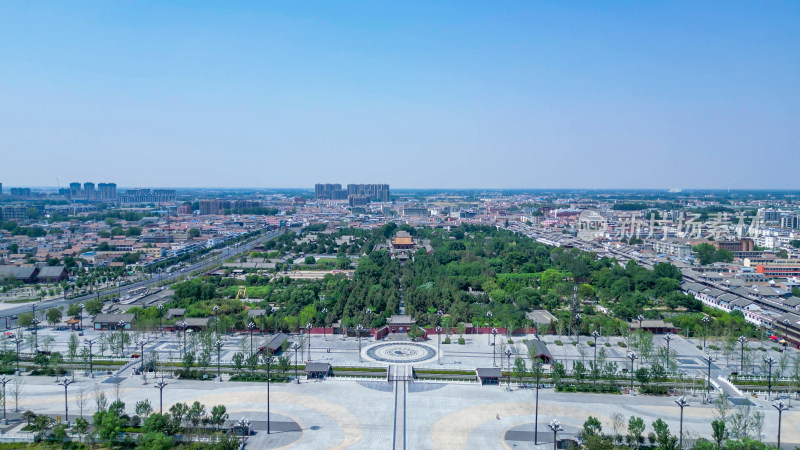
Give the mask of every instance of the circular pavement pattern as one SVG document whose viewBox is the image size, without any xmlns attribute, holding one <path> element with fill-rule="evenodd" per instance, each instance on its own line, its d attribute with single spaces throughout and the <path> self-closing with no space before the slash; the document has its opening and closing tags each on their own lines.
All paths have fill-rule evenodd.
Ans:
<svg viewBox="0 0 800 450">
<path fill-rule="evenodd" d="M 392 364 L 406 364 L 426 362 L 435 359 L 437 355 L 435 349 L 423 344 L 404 342 L 394 342 L 392 343 L 382 343 L 374 345 L 365 349 L 365 353 L 366 357 L 374 361 Z"/>
</svg>

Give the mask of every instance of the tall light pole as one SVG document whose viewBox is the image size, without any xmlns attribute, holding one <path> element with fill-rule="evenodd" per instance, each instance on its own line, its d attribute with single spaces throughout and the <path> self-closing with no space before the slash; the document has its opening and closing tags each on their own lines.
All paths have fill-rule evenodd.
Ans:
<svg viewBox="0 0 800 450">
<path fill-rule="evenodd" d="M 249 330 L 250 336 L 250 352 L 252 357 L 253 351 L 254 353 L 253 342 L 253 332 L 256 327 L 256 325 L 254 322 L 250 322 L 247 326 Z"/>
<path fill-rule="evenodd" d="M 599 369 L 597 367 L 597 341 L 601 334 L 598 330 L 594 330 L 591 334 L 591 336 L 594 340 L 594 352 L 593 363 L 594 381 L 595 387 L 597 380 L 597 374 L 599 373 Z"/>
<path fill-rule="evenodd" d="M 223 345 L 223 344 L 222 340 L 218 339 L 215 343 L 215 344 L 217 348 L 217 358 L 218 374 L 218 378 L 219 382 L 222 382 L 221 375 L 221 349 Z"/>
<path fill-rule="evenodd" d="M 683 426 L 683 412 L 684 408 L 690 403 L 682 396 L 674 402 L 680 407 L 680 420 L 679 443 L 679 449 L 683 449 L 682 442 L 683 434 L 682 430 Z"/>
<path fill-rule="evenodd" d="M 139 339 L 139 344 L 141 348 L 140 359 L 141 357 L 141 363 L 140 367 L 141 369 L 142 377 L 146 385 L 146 375 L 144 361 L 145 358 L 144 345 L 148 342 L 144 339 Z"/>
<path fill-rule="evenodd" d="M 508 348 L 505 353 L 507 357 L 507 371 L 508 369 L 507 378 L 507 387 L 511 388 L 510 387 L 510 374 L 511 376 L 510 356 L 514 353 L 509 349 L 511 348 Z"/>
<path fill-rule="evenodd" d="M 778 402 L 773 403 L 773 407 L 775 407 L 779 414 L 778 426 L 777 439 L 777 448 L 780 449 L 781 447 L 781 432 L 782 412 L 787 410 L 791 407 L 787 405 L 781 400 L 776 401 Z"/>
<path fill-rule="evenodd" d="M 535 422 L 534 441 L 534 445 L 538 445 L 538 403 L 539 397 L 540 377 L 542 369 L 542 362 L 537 360 L 534 364 L 534 369 L 536 373 L 536 383 L 535 406 Z"/>
<path fill-rule="evenodd" d="M 124 357 L 124 339 L 125 341 L 124 332 L 125 322 L 121 320 L 117 323 L 117 326 L 120 331 L 120 357 Z"/>
<path fill-rule="evenodd" d="M 772 379 L 771 375 L 773 366 L 776 362 L 776 360 L 771 356 L 769 356 L 763 360 L 768 365 L 769 369 L 768 376 L 768 400 L 770 399 L 771 395 L 771 385 Z"/>
<path fill-rule="evenodd" d="M 440 336 L 441 336 L 442 327 L 438 325 L 435 329 L 437 334 L 437 361 L 440 365 L 441 364 L 440 357 L 440 346 L 441 340 Z"/>
<path fill-rule="evenodd" d="M 703 339 L 703 347 L 705 350 L 706 344 L 706 339 L 708 332 L 708 325 L 710 322 L 710 318 L 709 320 L 708 316 L 704 316 L 701 320 L 704 326 Z"/>
<path fill-rule="evenodd" d="M 6 407 L 6 396 L 5 392 L 6 388 L 6 384 L 11 381 L 11 379 L 6 377 L 4 374 L 0 379 L 0 383 L 2 383 L 2 391 L 3 397 L 2 395 L 3 405 L 3 425 L 7 424 Z"/>
<path fill-rule="evenodd" d="M 644 316 L 640 314 L 637 318 L 638 321 L 640 326 L 639 331 L 642 331 L 643 323 L 643 322 L 645 319 L 645 317 Z"/>
<path fill-rule="evenodd" d="M 94 377 L 93 370 L 93 356 L 92 347 L 94 343 L 94 339 L 91 339 L 88 338 L 84 339 L 84 344 L 89 346 L 89 367 L 90 377 L 92 378 Z"/>
<path fill-rule="evenodd" d="M 165 382 L 163 378 L 153 387 L 159 389 L 160 409 L 160 414 L 163 414 L 163 389 L 169 384 Z M 163 373 L 162 371 L 162 375 L 163 377 Z"/>
<path fill-rule="evenodd" d="M 268 349 L 264 354 L 264 361 L 266 366 L 267 376 L 267 433 L 270 434 L 270 381 L 271 375 L 270 377 L 271 366 L 273 362 L 273 358 Z"/>
<path fill-rule="evenodd" d="M 578 347 L 579 345 L 580 325 L 581 318 L 582 318 L 581 314 L 575 314 L 574 319 L 575 317 L 575 331 L 576 343 Z"/>
<path fill-rule="evenodd" d="M 306 324 L 307 335 L 308 341 L 308 357 L 307 361 L 311 361 L 311 332 L 313 328 L 312 324 L 310 322 Z"/>
<path fill-rule="evenodd" d="M 491 331 L 491 334 L 493 338 L 492 346 L 493 350 L 493 367 L 496 367 L 495 348 L 496 350 L 496 336 L 498 332 L 497 328 L 493 328 Z"/>
<path fill-rule="evenodd" d="M 157 307 L 159 319 L 159 332 L 163 337 L 163 324 L 162 326 L 163 318 L 163 314 L 164 304 L 160 303 Z"/>
<path fill-rule="evenodd" d="M 61 381 L 57 381 L 59 385 L 64 386 L 65 392 L 65 421 L 68 425 L 69 422 L 68 409 L 68 386 L 74 382 L 67 377 L 64 377 Z"/>
<path fill-rule="evenodd" d="M 358 324 L 356 328 L 358 335 L 358 346 L 359 344 L 358 350 L 359 358 L 359 362 L 363 362 L 361 352 L 361 338 L 362 330 L 365 328 L 360 324 Z"/>
<path fill-rule="evenodd" d="M 633 391 L 634 369 L 634 362 L 638 357 L 636 353 L 634 352 L 630 352 L 626 355 L 631 361 L 631 367 L 630 374 L 631 372 L 630 381 L 630 392 L 632 395 Z"/>
<path fill-rule="evenodd" d="M 548 426 L 553 432 L 554 437 L 553 448 L 555 450 L 557 450 L 557 434 L 559 431 L 563 431 L 563 429 L 560 424 L 558 420 L 555 419 L 550 422 Z"/>
<path fill-rule="evenodd" d="M 18 373 L 19 371 L 20 349 L 20 346 L 23 341 L 22 337 L 16 336 L 13 342 L 16 344 L 16 369 Z"/>
<path fill-rule="evenodd" d="M 188 328 L 188 324 L 185 320 L 180 324 L 183 331 L 183 345 L 181 351 L 181 358 L 186 352 L 186 333 Z"/>
<path fill-rule="evenodd" d="M 297 384 L 299 384 L 298 369 L 298 351 L 300 347 L 299 343 L 294 343 L 293 347 L 291 348 L 294 350 L 295 354 L 295 379 Z"/>
<path fill-rule="evenodd" d="M 486 323 L 488 327 L 491 323 L 491 321 L 493 314 L 491 311 L 487 311 L 486 315 L 487 321 Z M 487 335 L 487 345 L 490 345 L 489 335 Z"/>
<path fill-rule="evenodd" d="M 321 311 L 323 316 L 323 338 L 326 342 L 327 340 L 326 334 L 327 320 L 327 316 L 328 310 L 325 306 Z"/>
<path fill-rule="evenodd" d="M 704 356 L 704 360 L 705 358 L 707 362 L 707 385 L 706 390 L 710 392 L 712 388 L 711 387 L 710 377 L 711 373 L 711 364 L 714 359 L 714 355 L 713 355 L 709 352 Z"/>
<path fill-rule="evenodd" d="M 215 324 L 216 334 L 219 335 L 219 324 L 218 313 L 220 308 L 218 304 L 213 307 L 213 312 Z"/>
<path fill-rule="evenodd" d="M 744 375 L 744 349 L 746 344 L 748 340 L 745 336 L 742 335 L 737 339 L 740 344 L 741 348 L 740 361 L 740 373 Z"/>
<path fill-rule="evenodd" d="M 78 305 L 79 313 L 79 330 L 82 331 L 83 324 L 82 320 L 83 320 L 82 314 L 85 306 L 82 302 Z"/>
<path fill-rule="evenodd" d="M 665 370 L 668 370 L 669 366 L 670 350 L 670 342 L 675 339 L 674 338 L 671 334 L 666 334 L 667 335 L 663 338 L 666 342 L 666 344 L 665 365 L 664 366 Z"/>
<path fill-rule="evenodd" d="M 35 338 L 34 345 L 34 355 L 38 354 L 38 323 L 40 323 L 40 320 L 34 317 L 32 320 L 32 323 L 34 327 L 33 332 Z"/>
</svg>

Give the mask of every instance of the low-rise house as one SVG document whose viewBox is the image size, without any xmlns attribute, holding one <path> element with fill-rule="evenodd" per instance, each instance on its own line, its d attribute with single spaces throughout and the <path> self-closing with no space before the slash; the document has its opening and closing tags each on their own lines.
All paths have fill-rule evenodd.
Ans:
<svg viewBox="0 0 800 450">
<path fill-rule="evenodd" d="M 135 315 L 131 313 L 102 313 L 96 315 L 93 320 L 93 326 L 95 330 L 119 330 L 120 326 L 126 330 L 130 330 L 135 319 Z"/>
</svg>

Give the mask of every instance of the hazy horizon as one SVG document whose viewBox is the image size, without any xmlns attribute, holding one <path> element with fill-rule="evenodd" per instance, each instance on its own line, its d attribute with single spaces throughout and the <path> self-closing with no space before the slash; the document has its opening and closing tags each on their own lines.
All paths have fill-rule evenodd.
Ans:
<svg viewBox="0 0 800 450">
<path fill-rule="evenodd" d="M 281 4 L 172 2 L 168 4 L 82 2 L 0 3 L 0 57 L 5 62 L 0 77 L 0 182 L 5 186 L 64 186 L 73 181 L 115 182 L 121 187 L 198 187 L 278 189 L 282 184 L 309 190 L 316 183 L 386 183 L 397 189 L 559 189 L 794 189 L 800 155 L 800 91 L 800 3 L 643 3 L 498 4 L 477 2 L 376 4 L 370 2 Z"/>
</svg>

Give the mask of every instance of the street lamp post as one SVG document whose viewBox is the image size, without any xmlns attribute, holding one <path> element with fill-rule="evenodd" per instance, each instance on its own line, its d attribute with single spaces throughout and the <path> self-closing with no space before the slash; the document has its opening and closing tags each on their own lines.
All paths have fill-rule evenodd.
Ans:
<svg viewBox="0 0 800 450">
<path fill-rule="evenodd" d="M 777 440 L 777 448 L 780 449 L 781 447 L 781 431 L 782 413 L 791 407 L 787 405 L 781 400 L 776 401 L 778 402 L 773 403 L 773 407 L 778 411 L 779 415 L 778 425 Z"/>
<path fill-rule="evenodd" d="M 141 369 L 142 377 L 146 385 L 146 375 L 144 361 L 145 357 L 144 346 L 147 342 L 146 340 L 142 339 L 140 339 L 139 344 L 141 348 L 140 359 L 141 357 L 141 363 L 140 367 Z"/>
<path fill-rule="evenodd" d="M 93 372 L 93 356 L 92 347 L 95 341 L 94 339 L 89 339 L 87 337 L 84 341 L 85 345 L 88 345 L 89 349 L 89 367 L 90 377 L 92 378 L 94 377 Z"/>
<path fill-rule="evenodd" d="M 491 321 L 493 314 L 491 311 L 487 311 L 486 315 L 487 321 L 486 323 L 488 327 L 491 323 Z M 489 335 L 487 335 L 487 345 L 491 345 Z"/>
<path fill-rule="evenodd" d="M 34 317 L 32 320 L 32 323 L 34 327 L 33 332 L 35 338 L 34 345 L 34 354 L 38 354 L 38 323 L 40 323 L 40 320 Z"/>
<path fill-rule="evenodd" d="M 535 406 L 535 420 L 534 441 L 534 445 L 538 445 L 538 403 L 539 397 L 540 377 L 542 369 L 542 361 L 538 361 L 534 363 L 536 373 L 536 383 Z"/>
<path fill-rule="evenodd" d="M 358 335 L 358 343 L 359 347 L 358 348 L 359 358 L 359 362 L 363 362 L 361 352 L 361 338 L 362 330 L 365 328 L 360 324 L 358 324 L 356 328 Z"/>
<path fill-rule="evenodd" d="M 124 357 L 124 332 L 125 322 L 121 320 L 117 323 L 118 328 L 120 331 L 120 357 Z"/>
<path fill-rule="evenodd" d="M 707 385 L 706 389 L 707 391 L 711 391 L 711 384 L 710 380 L 711 370 L 711 364 L 714 359 L 714 355 L 710 354 L 712 353 L 707 353 L 704 357 L 707 361 Z"/>
<path fill-rule="evenodd" d="M 496 367 L 495 348 L 496 350 L 496 336 L 498 332 L 497 328 L 493 328 L 491 331 L 491 334 L 493 338 L 492 346 L 493 350 L 493 367 Z"/>
<path fill-rule="evenodd" d="M 440 365 L 441 364 L 440 357 L 440 348 L 441 340 L 440 336 L 441 336 L 442 327 L 441 326 L 437 326 L 435 330 L 436 330 L 437 336 L 437 361 Z"/>
<path fill-rule="evenodd" d="M 83 320 L 82 314 L 85 306 L 83 305 L 85 304 L 81 303 L 78 305 L 79 313 L 79 330 L 82 331 L 83 324 L 82 320 Z"/>
<path fill-rule="evenodd" d="M 7 424 L 6 407 L 6 396 L 5 392 L 6 388 L 6 384 L 11 381 L 11 379 L 6 377 L 4 374 L 0 379 L 0 383 L 2 383 L 2 389 L 3 411 L 3 425 Z"/>
<path fill-rule="evenodd" d="M 666 344 L 665 365 L 664 366 L 665 370 L 668 370 L 669 365 L 670 351 L 670 342 L 675 339 L 674 338 L 671 334 L 666 334 L 667 335 L 663 338 L 666 342 Z"/>
<path fill-rule="evenodd" d="M 769 369 L 768 376 L 768 400 L 770 399 L 771 395 L 771 385 L 772 379 L 771 375 L 773 366 L 776 362 L 776 361 L 773 356 L 769 356 L 763 360 L 768 365 Z"/>
<path fill-rule="evenodd" d="M 637 319 L 638 321 L 640 326 L 639 331 L 642 331 L 643 322 L 645 319 L 646 318 L 642 315 L 638 315 Z"/>
<path fill-rule="evenodd" d="M 742 335 L 737 339 L 741 346 L 740 363 L 740 370 L 741 374 L 744 374 L 744 349 L 747 342 L 747 338 Z"/>
<path fill-rule="evenodd" d="M 254 322 L 250 322 L 247 326 L 249 330 L 250 336 L 250 351 L 252 357 L 253 351 L 253 332 L 256 327 L 256 325 Z"/>
<path fill-rule="evenodd" d="M 638 357 L 636 353 L 634 352 L 629 352 L 627 356 L 631 361 L 631 368 L 630 387 L 631 395 L 633 392 L 634 369 L 634 362 Z"/>
<path fill-rule="evenodd" d="M 558 420 L 555 419 L 550 422 L 548 426 L 553 432 L 554 437 L 553 448 L 555 450 L 557 450 L 557 434 L 559 431 L 563 431 L 563 429 L 560 424 Z"/>
<path fill-rule="evenodd" d="M 306 324 L 307 335 L 308 341 L 308 356 L 307 361 L 311 361 L 311 332 L 313 328 L 312 324 L 310 322 Z"/>
<path fill-rule="evenodd" d="M 163 335 L 163 314 L 164 304 L 162 303 L 157 306 L 159 321 L 159 333 L 162 337 Z"/>
<path fill-rule="evenodd" d="M 165 382 L 163 378 L 154 386 L 158 389 L 159 389 L 160 409 L 160 414 L 163 414 L 163 389 L 169 384 Z M 162 374 L 163 376 L 163 371 Z"/>
<path fill-rule="evenodd" d="M 296 383 L 300 384 L 299 383 L 298 370 L 298 351 L 300 347 L 299 343 L 294 343 L 293 347 L 291 348 L 294 350 L 295 354 L 295 377 Z"/>
<path fill-rule="evenodd" d="M 323 338 L 326 342 L 327 340 L 326 334 L 327 320 L 327 316 L 328 310 L 325 306 L 321 311 L 323 316 Z"/>
<path fill-rule="evenodd" d="M 63 380 L 59 381 L 58 382 L 59 385 L 64 386 L 65 392 L 65 421 L 68 425 L 69 421 L 68 410 L 68 386 L 74 382 L 67 377 L 64 377 Z"/>
<path fill-rule="evenodd" d="M 599 373 L 599 369 L 597 367 L 597 341 L 601 334 L 598 330 L 594 330 L 591 334 L 591 336 L 594 340 L 594 354 L 593 361 L 594 383 L 596 386 L 597 378 L 597 374 Z"/>
<path fill-rule="evenodd" d="M 17 337 L 13 340 L 16 345 L 16 369 L 18 373 L 19 371 L 20 349 L 20 346 L 23 341 L 22 337 Z"/>
<path fill-rule="evenodd" d="M 218 304 L 213 307 L 213 310 L 215 325 L 216 334 L 219 335 L 219 324 L 218 313 L 220 308 Z"/>
<path fill-rule="evenodd" d="M 181 356 L 182 358 L 186 351 L 186 334 L 188 327 L 188 323 L 184 320 L 180 325 L 183 331 L 183 345 L 181 351 Z"/>
<path fill-rule="evenodd" d="M 223 345 L 223 341 L 218 339 L 215 343 L 215 344 L 217 348 L 217 358 L 218 374 L 218 378 L 219 382 L 222 382 L 221 375 L 221 349 Z"/>
<path fill-rule="evenodd" d="M 580 324 L 580 322 L 582 317 L 581 314 L 575 314 L 574 319 L 575 317 L 575 329 L 576 345 L 579 347 Z"/>
<path fill-rule="evenodd" d="M 680 414 L 679 442 L 679 449 L 683 449 L 682 442 L 683 434 L 682 430 L 683 426 L 683 412 L 684 408 L 690 403 L 682 396 L 674 402 L 679 406 L 681 411 Z"/>
<path fill-rule="evenodd" d="M 507 349 L 505 353 L 507 357 L 507 371 L 508 369 L 507 378 L 507 387 L 511 388 L 510 387 L 510 380 L 511 370 L 510 361 L 510 357 L 513 353 L 510 349 Z"/>
<path fill-rule="evenodd" d="M 705 350 L 706 344 L 706 339 L 708 332 L 708 325 L 710 322 L 710 318 L 709 320 L 708 316 L 704 316 L 701 320 L 704 326 L 703 339 L 703 347 Z"/>
</svg>

